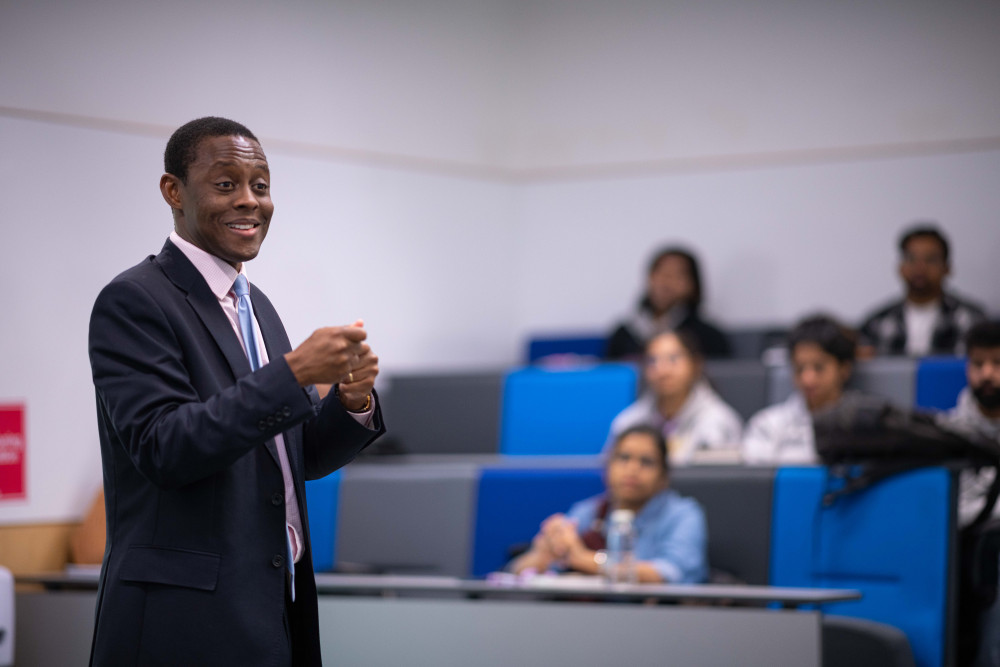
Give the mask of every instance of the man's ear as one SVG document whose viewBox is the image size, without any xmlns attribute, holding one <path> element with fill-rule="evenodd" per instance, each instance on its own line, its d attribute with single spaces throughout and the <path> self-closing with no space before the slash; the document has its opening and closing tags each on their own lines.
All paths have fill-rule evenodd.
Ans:
<svg viewBox="0 0 1000 667">
<path fill-rule="evenodd" d="M 182 208 L 181 195 L 184 185 L 178 177 L 172 174 L 166 173 L 161 176 L 160 183 L 161 194 L 168 205 L 173 209 L 179 210 Z"/>
</svg>

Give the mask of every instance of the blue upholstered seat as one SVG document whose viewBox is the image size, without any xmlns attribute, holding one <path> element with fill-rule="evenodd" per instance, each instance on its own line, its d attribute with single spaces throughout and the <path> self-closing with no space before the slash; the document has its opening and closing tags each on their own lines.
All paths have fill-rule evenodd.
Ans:
<svg viewBox="0 0 1000 667">
<path fill-rule="evenodd" d="M 604 487 L 600 470 L 593 468 L 571 469 L 483 469 L 479 482 L 474 537 L 472 574 L 479 577 L 503 568 L 510 556 L 509 547 L 518 544 L 528 544 L 537 532 L 542 521 L 553 513 L 566 511 L 575 502 L 601 492 Z"/>
<path fill-rule="evenodd" d="M 534 363 L 551 356 L 574 355 L 599 359 L 603 358 L 606 345 L 606 336 L 599 334 L 584 335 L 542 336 L 532 337 L 528 342 L 527 363 Z"/>
<path fill-rule="evenodd" d="M 589 366 L 555 369 L 530 367 L 511 371 L 505 378 L 502 398 L 500 452 L 507 455 L 554 455 L 563 454 L 592 455 L 600 453 L 607 437 L 611 422 L 616 415 L 635 400 L 637 391 L 637 372 L 632 366 L 624 364 L 601 364 Z"/>
<path fill-rule="evenodd" d="M 322 479 L 306 481 L 306 499 L 314 569 L 317 572 L 332 571 L 336 550 L 336 539 L 341 471 L 336 471 Z"/>
<path fill-rule="evenodd" d="M 925 468 L 888 478 L 864 490 L 838 498 L 831 507 L 824 507 L 821 500 L 829 484 L 826 468 L 782 468 L 776 476 L 772 527 L 771 584 L 778 586 L 854 588 L 863 592 L 862 600 L 826 605 L 824 611 L 876 621 L 897 627 L 907 635 L 919 667 L 944 665 L 948 633 L 950 548 L 953 543 L 953 496 L 949 471 L 938 468 Z"/>
<path fill-rule="evenodd" d="M 966 362 L 964 358 L 948 357 L 931 357 L 923 359 L 918 363 L 916 378 L 916 407 L 926 409 L 946 410 L 956 406 L 958 395 L 967 383 L 965 366 Z"/>
</svg>

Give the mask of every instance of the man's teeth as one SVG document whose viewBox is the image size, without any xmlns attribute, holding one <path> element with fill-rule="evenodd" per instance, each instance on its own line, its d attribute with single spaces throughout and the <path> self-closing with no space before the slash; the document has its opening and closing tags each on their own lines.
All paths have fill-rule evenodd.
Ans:
<svg viewBox="0 0 1000 667">
<path fill-rule="evenodd" d="M 250 230 L 257 226 L 254 224 L 241 224 L 234 223 L 227 225 L 231 228 L 239 230 Z"/>
</svg>

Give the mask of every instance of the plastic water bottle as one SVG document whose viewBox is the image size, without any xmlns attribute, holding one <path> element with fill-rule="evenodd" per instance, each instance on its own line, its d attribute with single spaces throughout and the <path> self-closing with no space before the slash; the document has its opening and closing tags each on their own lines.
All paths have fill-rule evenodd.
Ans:
<svg viewBox="0 0 1000 667">
<path fill-rule="evenodd" d="M 634 511 L 620 509 L 614 511 L 610 514 L 606 539 L 606 560 L 604 568 L 605 579 L 612 584 L 636 584 L 636 575 L 634 555 L 635 534 L 634 523 Z"/>
</svg>

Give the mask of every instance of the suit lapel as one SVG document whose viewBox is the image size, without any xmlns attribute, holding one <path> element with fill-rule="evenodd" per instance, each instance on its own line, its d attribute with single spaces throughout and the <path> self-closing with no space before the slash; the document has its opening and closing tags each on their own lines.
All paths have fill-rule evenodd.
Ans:
<svg viewBox="0 0 1000 667">
<path fill-rule="evenodd" d="M 211 291 L 203 277 L 194 266 L 175 245 L 168 240 L 160 254 L 156 257 L 156 261 L 169 279 L 186 294 L 187 301 L 209 332 L 231 369 L 234 380 L 251 372 L 250 364 L 230 322 L 220 306 L 217 298 Z M 266 448 L 276 465 L 280 464 L 275 443 L 272 439 L 266 442 Z M 268 347 L 269 359 L 271 352 L 270 344 Z M 262 336 L 265 331 L 262 325 Z"/>
<path fill-rule="evenodd" d="M 212 337 L 232 370 L 234 379 L 242 376 L 250 372 L 249 363 L 228 319 L 202 276 L 194 266 L 175 245 L 168 240 L 160 254 L 156 257 L 156 261 L 167 276 L 178 288 L 185 292 L 187 300 Z"/>
</svg>

